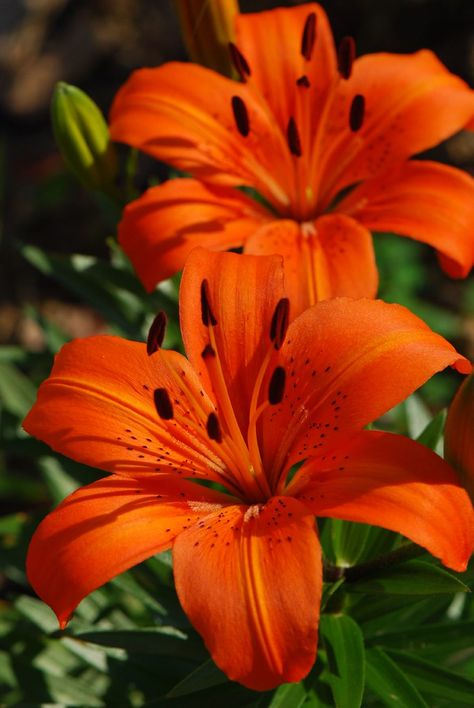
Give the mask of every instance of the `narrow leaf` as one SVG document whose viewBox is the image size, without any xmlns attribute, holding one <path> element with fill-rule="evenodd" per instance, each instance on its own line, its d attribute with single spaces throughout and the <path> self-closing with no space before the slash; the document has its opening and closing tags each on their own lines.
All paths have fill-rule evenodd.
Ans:
<svg viewBox="0 0 474 708">
<path fill-rule="evenodd" d="M 363 635 L 356 622 L 351 618 L 345 615 L 322 615 L 320 629 L 326 648 L 330 674 L 329 681 L 336 706 L 347 708 L 360 708 L 364 689 L 365 677 L 365 665 Z"/>
<path fill-rule="evenodd" d="M 423 595 L 462 592 L 469 592 L 469 588 L 454 575 L 439 567 L 422 561 L 412 560 L 397 566 L 388 568 L 371 573 L 365 577 L 352 582 L 346 582 L 345 587 L 348 592 L 375 594 L 382 593 L 393 594 Z"/>
<path fill-rule="evenodd" d="M 429 708 L 422 697 L 401 669 L 380 649 L 369 649 L 366 653 L 366 677 L 367 687 L 381 699 L 382 703 L 390 708 Z"/>
<path fill-rule="evenodd" d="M 167 695 L 168 698 L 172 698 L 186 695 L 208 688 L 228 682 L 226 675 L 209 659 L 172 688 Z"/>
<path fill-rule="evenodd" d="M 408 653 L 394 650 L 387 650 L 388 655 L 406 674 L 418 690 L 431 696 L 437 700 L 446 699 L 457 707 L 473 705 L 474 687 L 474 680 L 448 670 L 435 663 L 430 662 Z"/>
</svg>

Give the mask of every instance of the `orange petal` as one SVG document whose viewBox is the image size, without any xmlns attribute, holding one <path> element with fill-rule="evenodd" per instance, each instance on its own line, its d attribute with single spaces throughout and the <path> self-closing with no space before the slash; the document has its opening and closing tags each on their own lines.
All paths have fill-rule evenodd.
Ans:
<svg viewBox="0 0 474 708">
<path fill-rule="evenodd" d="M 111 135 L 113 140 L 129 144 L 205 181 L 228 186 L 250 185 L 269 199 L 283 205 L 288 203 L 286 192 L 291 169 L 291 158 L 283 135 L 275 128 L 274 120 L 262 100 L 245 85 L 237 83 L 203 67 L 187 63 L 172 62 L 155 69 L 142 69 L 134 72 L 117 94 L 111 112 Z M 248 116 L 249 130 L 246 136 L 237 129 L 231 101 L 236 96 L 244 102 Z"/>
<path fill-rule="evenodd" d="M 398 532 L 425 548 L 449 567 L 460 572 L 465 570 L 474 546 L 474 530 L 471 504 L 454 471 L 443 459 L 421 444 L 398 435 L 371 431 L 358 433 L 349 443 L 336 450 L 332 458 L 313 460 L 300 470 L 299 479 L 294 479 L 293 493 L 319 516 L 331 517 L 376 525 Z"/>
<path fill-rule="evenodd" d="M 368 228 L 377 231 L 390 231 L 422 241 L 433 246 L 449 260 L 447 270 L 450 275 L 463 277 L 468 274 L 474 262 L 474 179 L 466 173 L 452 167 L 434 162 L 409 161 L 377 178 L 364 182 L 338 205 L 338 211 L 352 215 Z"/>
<path fill-rule="evenodd" d="M 214 253 L 201 249 L 195 249 L 188 258 L 184 269 L 180 292 L 180 313 L 182 333 L 187 355 L 199 374 L 207 391 L 217 389 L 215 382 L 211 381 L 201 355 L 209 341 L 209 333 L 200 316 L 200 291 L 203 280 L 208 280 L 210 305 L 218 325 L 213 328 L 218 356 L 233 409 L 243 432 L 247 432 L 249 406 L 258 372 L 267 352 L 271 348 L 270 325 L 276 304 L 283 296 L 283 271 L 280 257 L 265 258 L 225 253 Z"/>
<path fill-rule="evenodd" d="M 139 277 L 148 291 L 152 290 L 157 283 L 182 269 L 186 258 L 190 251 L 198 245 L 214 250 L 224 250 L 242 246 L 248 235 L 271 215 L 257 203 L 234 188 L 207 185 L 191 179 L 175 179 L 150 189 L 142 196 L 128 205 L 125 209 L 119 227 L 119 241 L 132 262 Z"/>
<path fill-rule="evenodd" d="M 280 350 L 280 363 L 287 372 L 286 394 L 281 404 L 264 413 L 266 466 L 273 476 L 281 475 L 295 462 L 317 453 L 323 454 L 337 445 L 339 434 L 359 430 L 400 402 L 437 372 L 450 365 L 467 374 L 472 366 L 450 344 L 404 307 L 379 301 L 338 299 L 321 302 L 306 311 L 289 325 L 286 342 Z"/>
<path fill-rule="evenodd" d="M 378 277 L 371 235 L 368 230 L 353 219 L 342 215 L 328 215 L 320 218 L 315 222 L 301 225 L 294 221 L 287 220 L 273 221 L 260 227 L 245 243 L 245 252 L 260 255 L 278 254 L 284 256 L 285 286 L 292 303 L 292 316 L 295 317 L 317 301 L 339 296 L 359 297 L 375 297 L 378 281 Z"/>
<path fill-rule="evenodd" d="M 158 479 L 138 482 L 118 476 L 111 476 L 79 489 L 68 497 L 46 517 L 36 530 L 30 543 L 27 560 L 27 572 L 30 583 L 42 600 L 52 607 L 63 628 L 78 604 L 83 598 L 109 580 L 145 559 L 170 547 L 176 535 L 221 506 L 224 496 L 193 483 L 162 476 Z"/>
<path fill-rule="evenodd" d="M 204 640 L 215 662 L 229 677 L 254 690 L 267 690 L 285 682 L 299 681 L 308 673 L 315 659 L 322 580 L 320 548 L 313 518 L 302 504 L 293 499 L 273 498 L 266 504 L 250 507 L 236 506 L 228 507 L 208 518 L 201 528 L 193 527 L 178 537 L 173 549 L 174 570 L 177 592 L 183 608 Z"/>
<path fill-rule="evenodd" d="M 303 5 L 290 8 L 279 8 L 264 12 L 240 14 L 236 21 L 237 43 L 251 68 L 250 85 L 254 84 L 266 99 L 282 130 L 286 131 L 289 118 L 296 115 L 298 111 L 298 93 L 305 92 L 304 100 L 309 102 L 308 108 L 314 118 L 320 112 L 324 97 L 331 81 L 336 74 L 336 59 L 333 37 L 326 13 L 321 6 L 314 3 L 308 3 Z M 311 13 L 316 14 L 316 38 L 309 61 L 305 61 L 301 52 L 302 38 L 306 20 Z M 296 80 L 303 75 L 308 77 L 311 87 L 311 92 L 297 87 Z"/>
<path fill-rule="evenodd" d="M 331 115 L 324 153 L 324 164 L 320 176 L 324 196 L 321 203 L 326 204 L 344 187 L 385 171 L 409 157 L 436 145 L 464 127 L 474 117 L 474 94 L 464 82 L 446 69 L 431 51 L 423 50 L 411 55 L 377 54 L 364 56 L 356 60 L 351 79 L 340 84 Z M 365 98 L 365 115 L 362 127 L 356 134 L 352 133 L 348 125 L 349 110 L 353 97 L 361 93 Z"/>
<path fill-rule="evenodd" d="M 186 359 L 176 352 L 164 351 L 147 356 L 145 344 L 107 336 L 98 336 L 71 342 L 64 346 L 56 358 L 51 375 L 40 387 L 37 401 L 23 423 L 27 432 L 44 441 L 55 450 L 83 463 L 109 471 L 125 472 L 133 476 L 162 471 L 221 480 L 222 464 L 206 433 L 205 424 L 213 404 L 205 393 L 201 394 L 199 381 Z M 155 388 L 166 388 L 174 407 L 174 419 L 161 420 L 153 403 Z M 180 416 L 186 423 L 179 423 Z"/>
<path fill-rule="evenodd" d="M 457 392 L 454 399 L 449 407 L 445 430 L 445 457 L 460 474 L 464 484 L 474 503 L 474 374 L 471 374 L 463 383 Z"/>
</svg>

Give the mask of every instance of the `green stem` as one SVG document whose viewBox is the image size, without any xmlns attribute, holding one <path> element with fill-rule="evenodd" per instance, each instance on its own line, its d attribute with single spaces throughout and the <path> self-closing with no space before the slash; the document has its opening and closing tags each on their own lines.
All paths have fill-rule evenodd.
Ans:
<svg viewBox="0 0 474 708">
<path fill-rule="evenodd" d="M 325 579 L 329 582 L 333 582 L 341 577 L 345 578 L 347 582 L 354 582 L 375 571 L 384 569 L 392 566 L 420 556 L 426 553 L 426 550 L 413 543 L 407 543 L 387 554 L 361 564 L 346 568 L 330 565 L 325 567 Z"/>
</svg>

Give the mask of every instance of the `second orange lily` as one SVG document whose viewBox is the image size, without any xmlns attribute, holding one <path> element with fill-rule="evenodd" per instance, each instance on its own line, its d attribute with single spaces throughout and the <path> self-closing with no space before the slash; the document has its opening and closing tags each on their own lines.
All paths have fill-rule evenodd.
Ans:
<svg viewBox="0 0 474 708">
<path fill-rule="evenodd" d="M 148 345 L 104 335 L 67 344 L 56 359 L 51 376 L 40 388 L 37 402 L 25 420 L 25 429 L 65 455 L 113 474 L 73 493 L 39 525 L 31 542 L 27 563 L 28 577 L 39 596 L 53 608 L 63 627 L 81 599 L 111 578 L 156 553 L 172 547 L 175 584 L 183 608 L 204 639 L 213 659 L 231 678 L 259 691 L 305 677 L 315 660 L 322 580 L 321 553 L 314 516 L 332 517 L 377 525 L 402 533 L 459 572 L 465 569 L 474 544 L 470 501 L 450 466 L 426 447 L 401 436 L 362 429 L 404 398 L 436 372 L 450 365 L 466 374 L 472 367 L 454 348 L 403 307 L 370 300 L 337 299 L 319 303 L 288 324 L 291 305 L 283 288 L 282 259 L 211 253 L 199 248 L 191 254 L 184 271 L 180 295 L 181 326 L 188 357 L 161 349 L 165 320 L 160 314 L 151 329 Z M 211 481 L 221 484 L 222 492 L 210 488 Z M 195 314 L 200 301 L 201 318 Z"/>
<path fill-rule="evenodd" d="M 148 290 L 183 267 L 186 256 L 196 244 L 220 251 L 243 246 L 246 253 L 283 255 L 295 315 L 316 301 L 338 295 L 374 297 L 378 280 L 370 231 L 391 231 L 428 243 L 438 251 L 442 267 L 452 276 L 466 276 L 474 261 L 474 180 L 462 171 L 432 161 L 407 160 L 473 123 L 474 94 L 462 80 L 447 71 L 429 50 L 410 55 L 374 54 L 355 59 L 353 39 L 344 38 L 336 50 L 327 17 L 320 6 L 312 3 L 237 17 L 236 44 L 231 46 L 232 60 L 242 79 L 240 84 L 198 65 L 177 63 L 136 71 L 118 93 L 111 112 L 111 135 L 115 141 L 125 142 L 190 174 L 195 178 L 173 180 L 153 188 L 126 208 L 119 232 L 120 241 Z M 263 197 L 264 205 L 235 187 L 250 187 Z"/>
</svg>

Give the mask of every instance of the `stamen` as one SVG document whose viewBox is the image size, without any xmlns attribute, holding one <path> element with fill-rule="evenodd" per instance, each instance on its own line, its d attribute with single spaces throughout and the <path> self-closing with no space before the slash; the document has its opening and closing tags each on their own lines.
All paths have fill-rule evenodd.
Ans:
<svg viewBox="0 0 474 708">
<path fill-rule="evenodd" d="M 349 125 L 352 132 L 357 132 L 362 126 L 364 120 L 365 110 L 365 97 L 360 94 L 356 94 L 353 99 L 351 104 L 349 118 Z"/>
<path fill-rule="evenodd" d="M 242 81 L 246 81 L 247 77 L 251 76 L 251 70 L 249 65 L 245 57 L 235 44 L 233 42 L 229 42 L 229 49 L 231 60 L 234 66 Z"/>
<path fill-rule="evenodd" d="M 160 418 L 164 420 L 169 420 L 173 418 L 173 407 L 168 393 L 165 388 L 157 388 L 154 392 L 154 401 L 155 407 Z"/>
<path fill-rule="evenodd" d="M 268 399 L 270 404 L 273 405 L 280 403 L 283 398 L 285 388 L 286 372 L 282 366 L 277 366 L 272 374 L 269 385 L 268 394 Z"/>
<path fill-rule="evenodd" d="M 220 443 L 222 442 L 222 433 L 220 424 L 216 413 L 211 412 L 208 417 L 206 427 L 207 433 L 210 439 Z"/>
<path fill-rule="evenodd" d="M 149 356 L 159 350 L 164 339 L 166 329 L 167 319 L 166 314 L 161 310 L 156 316 L 150 328 L 147 340 L 147 353 Z"/>
<path fill-rule="evenodd" d="M 210 299 L 209 286 L 208 282 L 205 278 L 201 283 L 200 295 L 201 299 L 201 315 L 203 324 L 207 327 L 210 324 L 214 326 L 217 325 L 217 321 L 212 311 L 210 304 Z"/>
<path fill-rule="evenodd" d="M 247 108 L 242 98 L 238 96 L 233 96 L 231 100 L 232 109 L 236 126 L 240 134 L 245 138 L 249 133 L 250 129 L 250 125 Z"/>
<path fill-rule="evenodd" d="M 215 358 L 216 356 L 216 352 L 209 342 L 205 347 L 201 354 L 202 358 L 204 359 L 211 358 Z"/>
<path fill-rule="evenodd" d="M 302 75 L 302 76 L 298 78 L 296 82 L 297 86 L 306 88 L 310 88 L 311 84 L 309 79 L 306 75 Z"/>
<path fill-rule="evenodd" d="M 277 304 L 272 319 L 270 329 L 270 340 L 273 342 L 275 350 L 279 350 L 281 347 L 284 341 L 289 322 L 289 298 L 281 298 Z"/>
<path fill-rule="evenodd" d="M 355 42 L 354 38 L 350 36 L 345 36 L 341 41 L 339 45 L 337 54 L 338 68 L 339 73 L 343 79 L 347 80 L 351 77 L 353 63 L 355 58 Z"/>
<path fill-rule="evenodd" d="M 297 157 L 301 157 L 302 153 L 301 144 L 300 138 L 297 126 L 294 118 L 290 117 L 287 128 L 287 140 L 289 149 L 292 154 Z"/>
<path fill-rule="evenodd" d="M 306 61 L 310 61 L 316 38 L 316 14 L 313 12 L 307 16 L 303 31 L 301 45 L 301 53 Z"/>
</svg>

